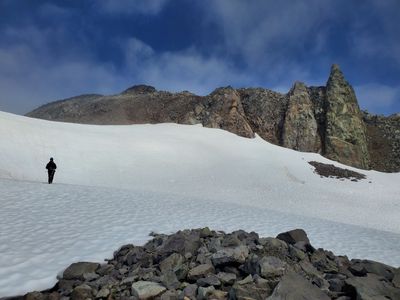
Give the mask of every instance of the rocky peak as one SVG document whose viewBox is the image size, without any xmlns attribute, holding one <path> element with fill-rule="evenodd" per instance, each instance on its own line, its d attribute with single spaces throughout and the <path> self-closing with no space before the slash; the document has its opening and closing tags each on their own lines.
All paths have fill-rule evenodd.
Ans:
<svg viewBox="0 0 400 300">
<path fill-rule="evenodd" d="M 369 168 L 369 157 L 367 145 L 366 131 L 361 112 L 359 108 L 356 96 L 352 87 L 345 79 L 338 65 L 333 65 L 331 71 L 326 88 L 326 94 L 325 109 L 326 115 L 325 154 L 328 158 L 361 168 Z"/>
<path fill-rule="evenodd" d="M 236 93 L 236 90 L 231 86 L 227 86 L 225 87 L 220 87 L 215 89 L 210 95 L 211 96 L 220 95 Z"/>
<path fill-rule="evenodd" d="M 195 94 L 189 91 L 185 90 L 180 92 L 179 91 L 178 95 L 187 96 L 196 96 Z"/>
<path fill-rule="evenodd" d="M 307 89 L 306 85 L 302 82 L 298 81 L 296 81 L 293 86 L 289 92 L 289 95 L 292 95 L 302 93 L 307 93 Z"/>
<path fill-rule="evenodd" d="M 390 114 L 389 118 L 400 118 L 400 113 L 396 113 L 391 115 Z"/>
<path fill-rule="evenodd" d="M 157 91 L 153 86 L 143 85 L 135 85 L 125 90 L 122 94 L 147 94 L 157 92 Z"/>
<path fill-rule="evenodd" d="M 345 82 L 347 83 L 343 74 L 343 73 L 340 68 L 338 64 L 333 64 L 331 67 L 330 74 L 327 85 L 329 85 L 329 83 L 341 82 Z"/>
<path fill-rule="evenodd" d="M 345 77 L 338 64 L 333 64 L 331 67 L 330 74 L 328 80 L 326 84 L 326 89 L 328 94 L 330 93 L 332 97 L 328 96 L 329 100 L 339 100 L 339 98 L 346 103 L 350 104 L 350 103 L 354 104 L 355 111 L 353 112 L 361 115 L 361 111 L 358 105 L 358 102 L 354 91 L 352 87 Z M 332 95 L 336 93 L 338 95 Z"/>
</svg>

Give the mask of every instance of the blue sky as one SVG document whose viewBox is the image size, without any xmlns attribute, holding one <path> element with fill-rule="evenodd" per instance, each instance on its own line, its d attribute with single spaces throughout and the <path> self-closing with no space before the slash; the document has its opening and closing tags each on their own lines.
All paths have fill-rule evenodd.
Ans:
<svg viewBox="0 0 400 300">
<path fill-rule="evenodd" d="M 176 91 L 187 90 L 204 95 L 221 86 L 247 87 L 256 86 L 287 92 L 295 81 L 302 81 L 309 85 L 325 85 L 331 64 L 336 63 L 340 65 L 348 81 L 353 85 L 362 108 L 374 113 L 389 115 L 400 111 L 400 0 L 306 0 L 302 1 L 236 0 L 136 0 L 29 1 L 0 0 L 0 110 L 22 114 L 50 101 L 86 93 L 115 94 L 134 84 L 148 84 L 162 90 Z"/>
</svg>

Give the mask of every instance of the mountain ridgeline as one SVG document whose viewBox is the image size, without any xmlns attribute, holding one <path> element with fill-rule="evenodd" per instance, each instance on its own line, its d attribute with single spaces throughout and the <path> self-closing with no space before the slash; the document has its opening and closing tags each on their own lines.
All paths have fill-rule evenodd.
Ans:
<svg viewBox="0 0 400 300">
<path fill-rule="evenodd" d="M 235 89 L 231 87 L 218 88 L 206 96 L 198 96 L 187 91 L 176 93 L 157 91 L 154 87 L 143 85 L 134 86 L 117 95 L 106 96 L 94 94 L 84 95 L 46 104 L 27 114 L 30 117 L 56 121 L 90 124 L 111 124 L 115 125 L 172 122 L 182 124 L 201 124 L 206 127 L 220 128 L 250 139 L 257 134 L 269 142 L 299 151 L 315 152 L 342 163 L 364 169 L 372 169 L 388 172 L 400 172 L 400 114 L 388 117 L 374 116 L 360 110 L 354 91 L 337 65 L 333 65 L 326 86 L 308 87 L 300 82 L 296 82 L 288 93 L 284 94 L 261 88 L 247 88 Z"/>
</svg>

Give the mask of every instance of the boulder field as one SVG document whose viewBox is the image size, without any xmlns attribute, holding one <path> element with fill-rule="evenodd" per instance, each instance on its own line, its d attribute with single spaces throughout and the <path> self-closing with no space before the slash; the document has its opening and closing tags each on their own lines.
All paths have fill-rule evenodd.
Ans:
<svg viewBox="0 0 400 300">
<path fill-rule="evenodd" d="M 358 300 L 381 299 L 400 299 L 400 269 L 374 261 L 355 259 L 350 260 L 345 256 L 336 256 L 332 252 L 322 249 L 314 249 L 303 229 L 297 229 L 279 234 L 276 238 L 269 237 L 263 238 L 254 232 L 237 231 L 228 233 L 203 229 L 185 230 L 169 235 L 151 233 L 153 238 L 143 246 L 124 245 L 106 263 L 78 262 L 67 267 L 55 286 L 45 291 L 29 293 L 23 296 L 12 297 L 6 299 L 47 300 L 124 299 L 128 300 L 145 299 L 240 299 L 244 300 L 259 299 L 319 299 Z"/>
</svg>

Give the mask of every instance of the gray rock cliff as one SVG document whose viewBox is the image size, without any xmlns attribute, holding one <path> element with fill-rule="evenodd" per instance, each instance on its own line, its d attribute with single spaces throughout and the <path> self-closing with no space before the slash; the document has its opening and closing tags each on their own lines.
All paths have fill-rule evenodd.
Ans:
<svg viewBox="0 0 400 300">
<path fill-rule="evenodd" d="M 206 127 L 223 129 L 244 137 L 251 138 L 256 134 L 269 142 L 299 151 L 316 152 L 342 163 L 364 169 L 373 168 L 380 171 L 400 172 L 399 147 L 400 143 L 399 124 L 399 116 L 387 117 L 374 117 L 361 112 L 353 89 L 337 65 L 333 65 L 326 86 L 310 87 L 297 81 L 287 95 L 262 88 L 247 88 L 235 89 L 231 87 L 218 88 L 206 96 L 198 96 L 187 91 L 175 93 L 157 90 L 152 86 L 140 85 L 131 87 L 120 94 L 107 96 L 97 95 L 84 95 L 47 104 L 27 114 L 31 117 L 57 121 L 90 124 L 136 124 L 172 122 L 182 124 L 201 124 Z"/>
<path fill-rule="evenodd" d="M 342 72 L 337 65 L 333 65 L 331 71 L 326 88 L 326 99 L 325 103 L 326 107 L 325 155 L 329 158 L 350 165 L 365 169 L 369 168 L 369 155 L 367 147 L 367 141 L 365 125 L 363 121 L 361 112 L 353 89 L 345 79 Z"/>
<path fill-rule="evenodd" d="M 306 86 L 302 83 L 296 82 L 288 95 L 288 106 L 286 111 L 282 134 L 282 145 L 285 147 L 301 151 L 310 152 L 321 152 L 322 148 L 322 143 L 321 138 L 318 132 L 318 124 L 316 120 L 312 101 Z"/>
</svg>

